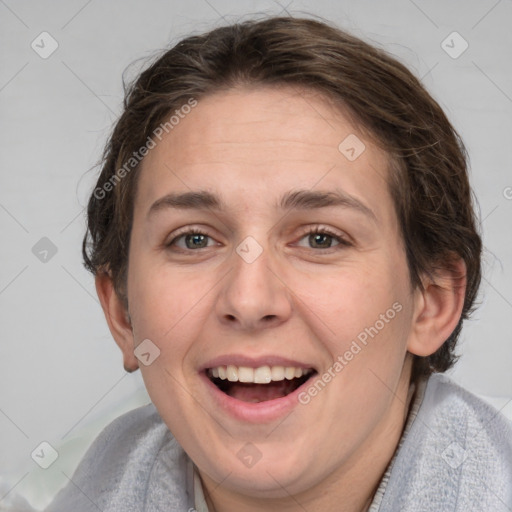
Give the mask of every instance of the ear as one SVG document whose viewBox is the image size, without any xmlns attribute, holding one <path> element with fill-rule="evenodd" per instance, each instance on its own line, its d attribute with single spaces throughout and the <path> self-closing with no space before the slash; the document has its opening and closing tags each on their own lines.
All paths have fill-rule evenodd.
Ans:
<svg viewBox="0 0 512 512">
<path fill-rule="evenodd" d="M 462 258 L 457 256 L 449 261 L 444 268 L 436 270 L 433 278 L 423 278 L 423 290 L 417 289 L 415 293 L 415 308 L 412 327 L 412 332 L 407 347 L 408 351 L 418 356 L 426 357 L 437 351 L 453 332 L 459 322 L 464 304 L 466 287 L 466 266 Z"/>
<path fill-rule="evenodd" d="M 128 312 L 123 301 L 116 292 L 110 274 L 105 272 L 98 272 L 95 279 L 96 290 L 106 319 L 111 333 L 123 354 L 124 368 L 129 372 L 135 371 L 139 367 L 137 359 L 134 354 L 134 341 L 132 328 Z"/>
</svg>

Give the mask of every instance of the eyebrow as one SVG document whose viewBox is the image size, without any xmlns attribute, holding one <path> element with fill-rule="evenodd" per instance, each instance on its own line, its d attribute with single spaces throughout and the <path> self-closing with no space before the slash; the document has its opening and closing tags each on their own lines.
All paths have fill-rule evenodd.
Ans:
<svg viewBox="0 0 512 512">
<path fill-rule="evenodd" d="M 341 190 L 327 191 L 298 190 L 286 192 L 276 206 L 283 210 L 312 210 L 330 207 L 340 207 L 349 208 L 361 213 L 377 222 L 376 214 L 369 207 L 353 196 Z M 224 211 L 228 210 L 220 197 L 208 191 L 201 190 L 182 193 L 170 193 L 155 201 L 151 206 L 148 212 L 148 217 L 160 211 L 168 209 L 188 209 Z"/>
</svg>

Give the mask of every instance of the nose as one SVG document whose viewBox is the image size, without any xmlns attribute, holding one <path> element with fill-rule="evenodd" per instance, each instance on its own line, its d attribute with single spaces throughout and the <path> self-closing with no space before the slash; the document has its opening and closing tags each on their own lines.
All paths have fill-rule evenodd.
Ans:
<svg viewBox="0 0 512 512">
<path fill-rule="evenodd" d="M 269 249 L 264 249 L 254 261 L 242 252 L 232 251 L 232 269 L 227 274 L 217 300 L 216 309 L 217 316 L 222 325 L 241 330 L 254 331 L 278 326 L 290 318 L 292 310 L 291 292 L 286 285 L 275 261 L 271 254 Z"/>
</svg>

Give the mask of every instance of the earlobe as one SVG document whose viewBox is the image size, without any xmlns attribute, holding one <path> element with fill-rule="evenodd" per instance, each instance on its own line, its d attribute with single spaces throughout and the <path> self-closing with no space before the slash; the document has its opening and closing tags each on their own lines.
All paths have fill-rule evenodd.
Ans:
<svg viewBox="0 0 512 512">
<path fill-rule="evenodd" d="M 466 267 L 464 261 L 460 258 L 451 261 L 445 268 L 436 270 L 434 278 L 424 278 L 424 290 L 415 290 L 415 309 L 411 334 L 407 348 L 410 353 L 423 357 L 429 356 L 438 350 L 455 329 L 460 319 L 464 305 L 466 286 Z"/>
<path fill-rule="evenodd" d="M 123 354 L 124 367 L 127 372 L 132 372 L 139 368 L 138 361 L 134 354 L 134 341 L 132 328 L 129 315 L 124 302 L 115 291 L 112 279 L 106 271 L 97 273 L 95 280 L 96 290 L 107 322 L 111 333 Z"/>
</svg>

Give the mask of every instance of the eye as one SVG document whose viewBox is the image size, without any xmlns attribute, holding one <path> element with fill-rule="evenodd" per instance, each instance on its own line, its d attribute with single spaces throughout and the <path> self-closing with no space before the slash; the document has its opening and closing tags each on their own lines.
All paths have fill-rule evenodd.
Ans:
<svg viewBox="0 0 512 512">
<path fill-rule="evenodd" d="M 310 229 L 302 236 L 301 240 L 306 239 L 306 243 L 308 243 L 310 248 L 317 249 L 330 249 L 334 247 L 342 246 L 346 247 L 351 245 L 348 241 L 341 236 L 333 232 L 326 228 L 315 227 Z"/>
<path fill-rule="evenodd" d="M 174 246 L 184 250 L 188 249 L 192 250 L 205 248 L 217 244 L 208 235 L 201 231 L 196 229 L 188 229 L 188 230 L 179 234 L 173 238 L 170 242 L 166 244 L 167 247 Z M 209 238 L 213 243 L 207 243 Z M 184 245 L 179 243 L 183 241 Z"/>
<path fill-rule="evenodd" d="M 326 228 L 320 227 L 315 227 L 309 229 L 301 238 L 297 245 L 305 247 L 301 240 L 306 240 L 307 247 L 314 249 L 327 249 L 347 247 L 353 245 L 342 236 Z M 209 235 L 198 229 L 191 228 L 175 235 L 171 241 L 166 244 L 166 248 L 174 246 L 183 251 L 202 249 L 213 246 L 218 245 Z"/>
</svg>

